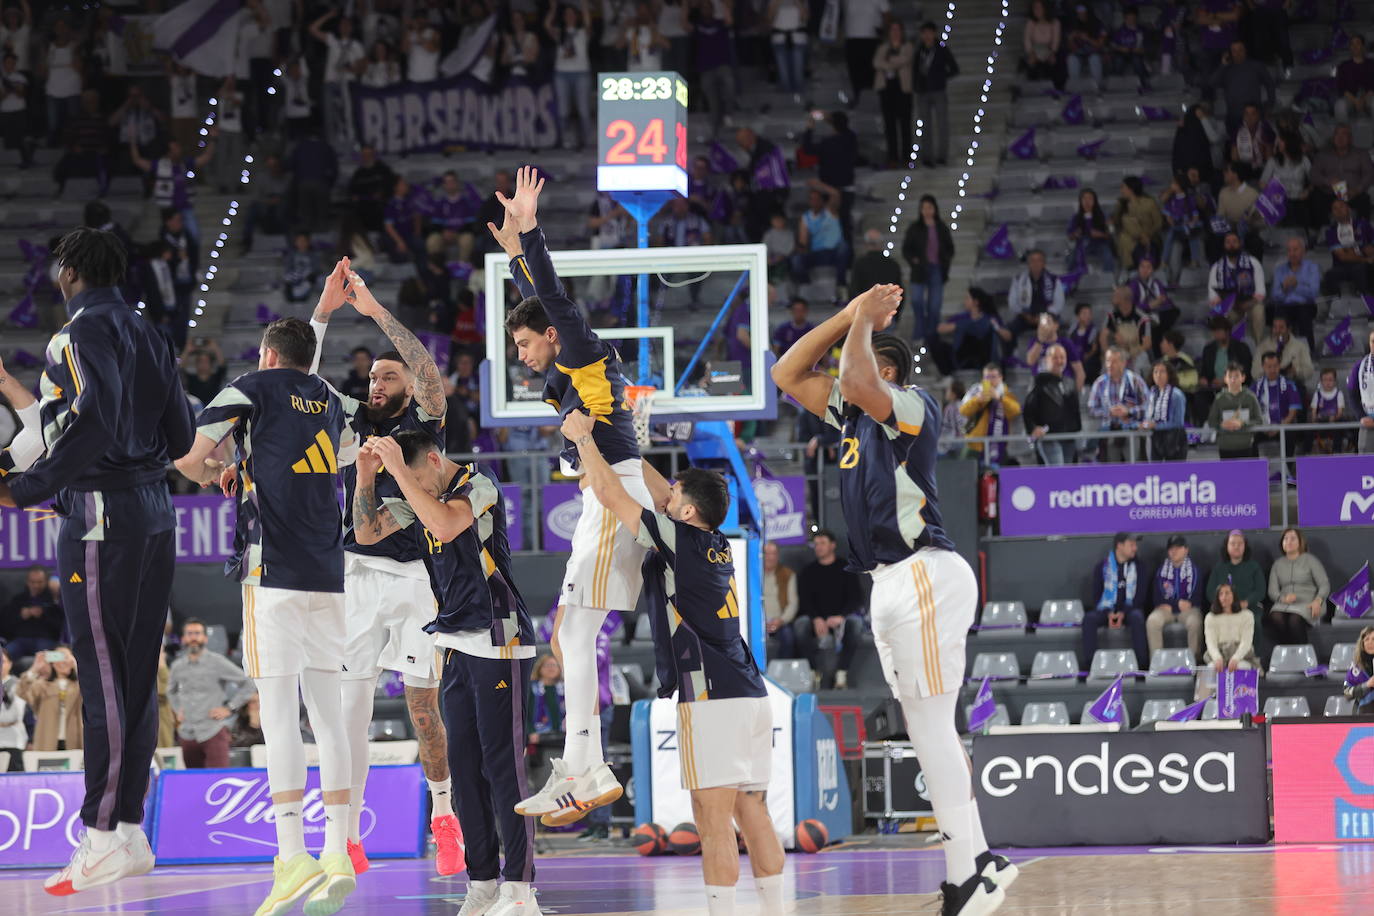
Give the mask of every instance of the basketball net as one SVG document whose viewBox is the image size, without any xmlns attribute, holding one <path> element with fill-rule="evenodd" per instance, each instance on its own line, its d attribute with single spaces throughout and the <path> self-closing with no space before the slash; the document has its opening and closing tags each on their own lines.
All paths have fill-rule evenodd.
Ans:
<svg viewBox="0 0 1374 916">
<path fill-rule="evenodd" d="M 642 448 L 648 448 L 651 443 L 651 426 L 652 402 L 657 387 L 650 385 L 626 385 L 625 391 L 632 410 L 632 422 L 638 444 Z"/>
</svg>

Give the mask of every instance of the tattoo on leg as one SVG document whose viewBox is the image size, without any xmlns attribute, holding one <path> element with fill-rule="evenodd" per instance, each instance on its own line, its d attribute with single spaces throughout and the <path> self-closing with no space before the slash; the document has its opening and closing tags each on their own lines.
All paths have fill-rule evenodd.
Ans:
<svg viewBox="0 0 1374 916">
<path fill-rule="evenodd" d="M 426 778 L 433 781 L 441 781 L 450 777 L 447 756 L 447 736 L 438 708 L 438 688 L 418 688 L 406 686 L 405 691 L 407 706 L 419 743 L 419 758 Z"/>
</svg>

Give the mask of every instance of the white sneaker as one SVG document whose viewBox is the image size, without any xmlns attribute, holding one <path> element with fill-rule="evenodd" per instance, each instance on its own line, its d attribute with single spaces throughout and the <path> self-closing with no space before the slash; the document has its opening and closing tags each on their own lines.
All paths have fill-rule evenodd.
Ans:
<svg viewBox="0 0 1374 916">
<path fill-rule="evenodd" d="M 556 810 L 541 816 L 541 823 L 546 826 L 562 826 L 579 820 L 593 809 L 613 803 L 623 795 L 623 788 L 606 763 L 602 762 L 581 775 L 565 783 L 566 788 L 556 792 L 553 802 L 559 806 Z"/>
<path fill-rule="evenodd" d="M 499 900 L 499 892 L 495 881 L 479 883 L 483 885 L 490 885 L 489 889 L 485 887 L 478 887 L 479 882 L 469 882 L 461 909 L 456 916 L 486 916 Z"/>
<path fill-rule="evenodd" d="M 519 802 L 514 808 L 515 812 L 523 816 L 539 816 L 559 811 L 562 807 L 556 798 L 568 794 L 571 790 L 575 777 L 568 772 L 566 764 L 562 758 L 552 758 L 552 771 L 544 786 L 534 795 Z"/>
<path fill-rule="evenodd" d="M 524 884 L 524 890 L 518 894 L 513 884 L 509 882 L 501 885 L 499 898 L 491 908 L 485 911 L 485 916 L 543 916 L 538 905 L 533 887 Z"/>
<path fill-rule="evenodd" d="M 155 861 L 145 835 L 140 830 L 122 841 L 117 838 L 111 846 L 98 853 L 93 850 L 89 833 L 83 836 L 68 865 L 45 880 L 44 891 L 55 896 L 66 896 L 85 890 L 109 884 L 122 878 L 145 874 L 152 870 Z"/>
</svg>

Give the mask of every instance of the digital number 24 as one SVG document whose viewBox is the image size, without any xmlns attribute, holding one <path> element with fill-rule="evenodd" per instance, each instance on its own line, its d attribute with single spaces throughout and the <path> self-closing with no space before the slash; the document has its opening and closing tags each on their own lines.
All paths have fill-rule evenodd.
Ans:
<svg viewBox="0 0 1374 916">
<path fill-rule="evenodd" d="M 662 164 L 669 150 L 664 140 L 664 123 L 662 118 L 654 118 L 647 123 L 636 144 L 637 132 L 635 126 L 627 120 L 619 119 L 609 122 L 605 136 L 615 141 L 606 154 L 606 165 L 631 165 L 636 163 L 639 156 L 650 158 L 655 164 Z M 679 144 L 678 159 L 684 159 L 685 144 Z M 634 145 L 635 153 L 629 152 Z"/>
</svg>

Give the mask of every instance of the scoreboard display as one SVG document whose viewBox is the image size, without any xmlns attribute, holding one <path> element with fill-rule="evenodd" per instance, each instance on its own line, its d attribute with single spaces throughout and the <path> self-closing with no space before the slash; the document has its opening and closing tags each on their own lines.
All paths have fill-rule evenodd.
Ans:
<svg viewBox="0 0 1374 916">
<path fill-rule="evenodd" d="M 597 183 L 599 191 L 674 191 L 685 197 L 687 193 L 687 113 L 688 93 L 686 81 L 677 72 L 647 72 L 643 73 L 603 73 L 598 76 L 596 86 L 598 105 L 598 166 Z"/>
</svg>

